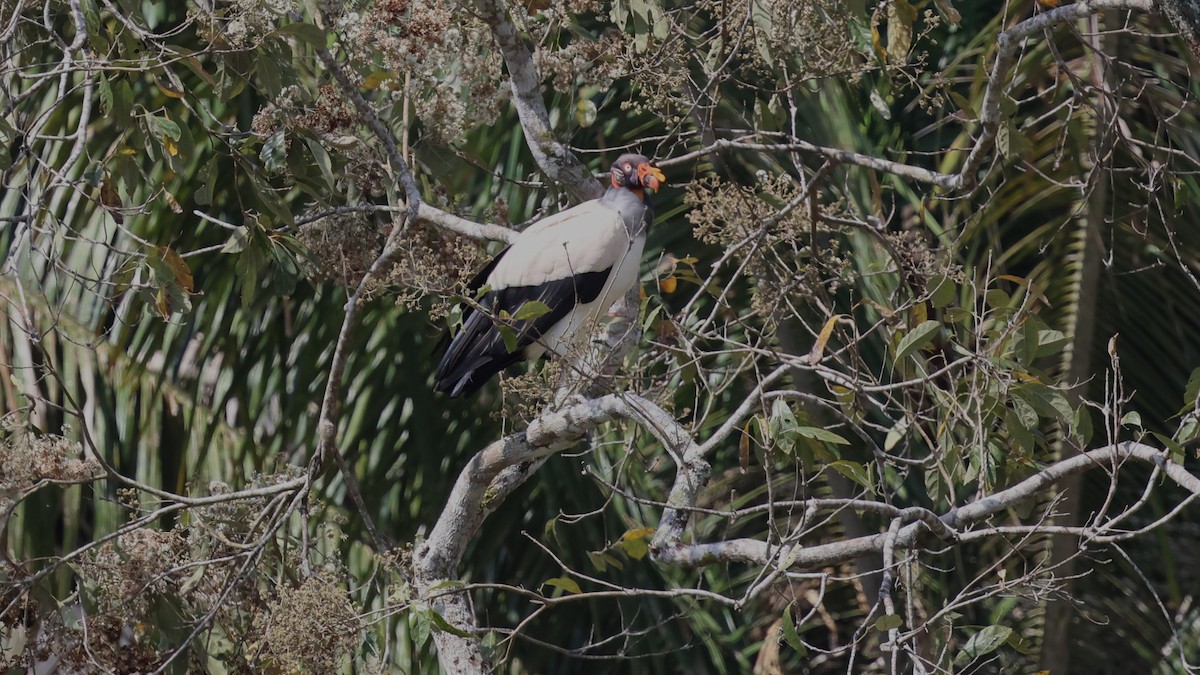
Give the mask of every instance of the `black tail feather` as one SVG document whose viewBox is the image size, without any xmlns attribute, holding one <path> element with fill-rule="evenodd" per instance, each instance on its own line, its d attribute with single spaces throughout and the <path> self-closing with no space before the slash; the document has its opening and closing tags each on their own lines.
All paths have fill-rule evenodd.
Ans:
<svg viewBox="0 0 1200 675">
<path fill-rule="evenodd" d="M 468 368 L 457 368 L 439 376 L 434 385 L 436 391 L 447 393 L 450 397 L 469 396 L 481 389 L 493 376 L 523 359 L 523 355 L 519 353 L 505 354 L 501 357 L 489 357 L 474 363 Z"/>
</svg>

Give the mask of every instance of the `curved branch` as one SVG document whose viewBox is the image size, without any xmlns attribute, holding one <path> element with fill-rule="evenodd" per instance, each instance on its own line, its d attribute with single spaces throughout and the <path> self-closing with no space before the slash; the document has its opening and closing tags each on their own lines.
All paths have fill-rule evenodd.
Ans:
<svg viewBox="0 0 1200 675">
<path fill-rule="evenodd" d="M 494 442 L 476 454 L 461 471 L 442 512 L 427 538 L 414 552 L 414 585 L 421 597 L 429 598 L 431 606 L 450 623 L 469 632 L 475 628 L 475 620 L 462 593 L 431 597 L 436 587 L 456 578 L 457 569 L 467 545 L 488 516 L 551 455 L 573 446 L 598 425 L 620 418 L 635 420 L 663 442 L 672 454 L 681 455 L 694 446 L 689 434 L 658 406 L 638 396 L 613 394 L 580 403 L 536 418 L 525 432 L 514 434 Z M 486 672 L 477 640 L 437 630 L 433 634 L 443 668 L 450 672 Z"/>
<path fill-rule="evenodd" d="M 1093 468 L 1108 466 L 1131 459 L 1159 466 L 1164 474 L 1181 487 L 1196 495 L 1200 495 L 1200 478 L 1190 473 L 1181 465 L 1170 460 L 1154 447 L 1134 442 L 1124 442 L 1089 451 L 1055 463 L 1010 488 L 953 509 L 939 517 L 940 524 L 930 522 L 920 509 L 907 510 L 901 517 L 911 523 L 900 529 L 895 541 L 897 548 L 908 549 L 919 546 L 923 538 L 931 531 L 943 540 L 957 540 L 959 528 L 976 524 L 1039 494 L 1053 484 L 1065 478 Z M 686 566 L 698 566 L 736 562 L 787 567 L 814 568 L 847 562 L 865 553 L 882 553 L 887 543 L 887 532 L 813 546 L 795 546 L 772 548 L 767 542 L 751 539 L 738 539 L 702 544 L 676 546 L 651 551 L 655 560 L 662 563 Z"/>
<path fill-rule="evenodd" d="M 483 20 L 490 28 L 503 57 L 509 73 L 514 104 L 520 120 L 526 142 L 535 160 L 544 173 L 557 182 L 577 201 L 585 201 L 599 197 L 603 191 L 600 184 L 567 146 L 555 139 L 546 106 L 541 93 L 531 53 L 522 41 L 501 0 L 476 0 L 476 5 Z"/>
</svg>

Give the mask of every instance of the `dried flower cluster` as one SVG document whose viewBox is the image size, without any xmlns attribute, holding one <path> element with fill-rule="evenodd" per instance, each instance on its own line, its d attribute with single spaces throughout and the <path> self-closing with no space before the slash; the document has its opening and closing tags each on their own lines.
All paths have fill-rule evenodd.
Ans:
<svg viewBox="0 0 1200 675">
<path fill-rule="evenodd" d="M 434 319 L 442 318 L 449 309 L 447 297 L 462 293 L 467 284 L 486 259 L 485 252 L 479 244 L 472 240 L 439 230 L 423 227 L 411 229 L 402 245 L 405 249 L 392 271 L 388 281 L 398 284 L 403 290 L 397 302 L 413 308 L 428 295 L 441 296 L 442 301 L 433 307 Z"/>
<path fill-rule="evenodd" d="M 340 214 L 334 214 L 299 227 L 297 238 L 311 253 L 313 257 L 304 264 L 308 276 L 318 282 L 328 282 L 355 288 L 382 251 L 385 236 L 370 215 L 360 212 Z"/>
<path fill-rule="evenodd" d="M 373 3 L 349 2 L 335 8 L 327 18 L 336 26 L 343 47 L 353 60 L 374 70 L 381 64 L 394 75 L 393 92 L 397 98 L 404 99 L 404 81 L 408 78 L 407 97 L 426 131 L 441 142 L 450 143 L 460 141 L 467 130 L 496 118 L 507 91 L 501 84 L 501 58 L 493 47 L 490 31 L 473 13 L 469 5 L 448 0 L 379 0 Z"/>
<path fill-rule="evenodd" d="M 55 668 L 54 672 L 71 673 L 149 673 L 159 667 L 165 658 L 155 647 L 148 630 L 152 624 L 129 624 L 116 617 L 107 615 L 90 615 L 74 620 L 62 615 L 70 612 L 65 607 L 62 612 L 50 615 L 34 637 L 17 664 L 34 672 L 44 672 L 47 664 Z"/>
<path fill-rule="evenodd" d="M 61 436 L 37 434 L 23 425 L 15 414 L 0 417 L 0 514 L 7 512 L 11 506 L 13 498 L 42 480 L 59 481 L 80 481 L 95 477 L 100 473 L 100 465 L 92 456 L 82 457 L 83 449 L 79 443 L 70 441 Z"/>
<path fill-rule="evenodd" d="M 318 88 L 316 95 L 310 101 L 307 93 L 295 86 L 285 87 L 278 98 L 265 104 L 255 115 L 250 129 L 261 138 L 266 139 L 280 129 L 285 130 L 289 149 L 294 140 L 293 135 L 298 131 L 306 131 L 317 137 L 326 150 L 337 155 L 333 158 L 340 164 L 335 174 L 335 190 L 378 196 L 383 195 L 387 179 L 384 160 L 373 145 L 361 141 L 357 134 L 358 116 L 351 103 L 332 86 L 325 85 Z"/>
<path fill-rule="evenodd" d="M 739 186 L 714 178 L 700 180 L 690 185 L 684 201 L 691 207 L 687 217 L 693 225 L 696 239 L 728 249 L 737 248 L 736 258 L 745 261 L 747 278 L 756 280 L 751 307 L 763 316 L 769 327 L 780 303 L 791 297 L 810 297 L 820 289 L 830 293 L 853 272 L 853 266 L 842 254 L 839 239 L 820 236 L 814 246 L 812 239 L 814 227 L 802 186 L 786 173 L 771 176 L 760 170 L 756 186 Z M 822 208 L 837 210 L 837 203 Z"/>
<path fill-rule="evenodd" d="M 535 365 L 528 371 L 512 377 L 504 377 L 500 380 L 502 395 L 502 407 L 493 413 L 494 417 L 523 425 L 545 411 L 548 405 L 554 401 L 558 390 L 571 375 L 566 359 L 553 359 Z"/>
<path fill-rule="evenodd" d="M 98 611 L 137 622 L 144 618 L 150 607 L 150 601 L 157 595 L 178 590 L 179 574 L 175 569 L 186 557 L 187 548 L 184 540 L 177 532 L 156 530 L 143 527 L 128 532 L 108 541 L 86 557 L 82 565 L 81 576 L 95 585 L 92 590 Z"/>
<path fill-rule="evenodd" d="M 754 8 L 760 15 L 750 17 L 756 28 L 755 40 L 769 49 L 765 50 L 760 47 L 747 54 L 749 59 L 761 59 L 765 53 L 780 59 L 786 59 L 791 76 L 797 81 L 851 71 L 865 56 L 851 48 L 851 6 L 838 0 L 814 0 L 806 2 L 794 2 L 790 0 L 766 0 L 741 6 Z"/>
<path fill-rule="evenodd" d="M 296 588 L 285 587 L 270 607 L 266 616 L 260 617 L 259 626 L 265 638 L 265 649 L 268 661 L 285 671 L 324 673 L 337 671 L 342 662 L 351 656 L 360 639 L 362 624 L 347 593 L 339 583 L 328 575 L 318 575 L 306 579 Z"/>
<path fill-rule="evenodd" d="M 543 80 L 549 81 L 555 91 L 568 92 L 577 84 L 603 90 L 609 89 L 617 79 L 626 75 L 629 68 L 627 53 L 630 49 L 629 37 L 617 32 L 608 32 L 594 40 L 575 34 L 566 45 L 556 49 L 545 47 L 539 48 L 534 55 L 534 62 Z"/>
<path fill-rule="evenodd" d="M 196 22 L 199 34 L 210 41 L 237 49 L 253 48 L 262 38 L 275 29 L 286 12 L 295 8 L 296 3 L 290 0 L 215 0 L 208 3 L 197 3 L 189 9 L 189 14 Z"/>
</svg>

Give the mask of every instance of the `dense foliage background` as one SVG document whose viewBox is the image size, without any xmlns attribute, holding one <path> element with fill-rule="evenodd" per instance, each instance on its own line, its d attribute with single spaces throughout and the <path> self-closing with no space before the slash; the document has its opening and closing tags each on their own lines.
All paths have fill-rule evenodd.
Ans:
<svg viewBox="0 0 1200 675">
<path fill-rule="evenodd" d="M 201 0 L 5 0 L 0 6 L 0 525 L 0 664 L 81 672 L 431 672 L 457 638 L 502 672 L 1163 672 L 1191 672 L 1200 639 L 1194 464 L 1200 357 L 1200 199 L 1196 63 L 1166 2 L 1103 0 L 1076 3 L 824 0 L 369 1 Z M 516 229 L 594 193 L 591 178 L 628 147 L 656 158 L 672 183 L 659 194 L 639 297 L 615 320 L 621 368 L 579 398 L 562 363 L 516 372 L 471 401 L 431 394 L 434 351 L 466 280 Z M 446 579 L 431 585 L 415 571 L 464 465 L 497 438 L 524 443 L 565 400 L 590 421 L 541 445 L 557 453 L 474 506 L 488 517 Z M 704 463 L 712 471 L 685 503 L 671 489 Z M 582 414 L 605 395 L 628 406 L 603 418 Z M 704 459 L 687 464 L 683 436 L 702 447 Z M 469 595 L 469 620 L 442 607 Z"/>
</svg>

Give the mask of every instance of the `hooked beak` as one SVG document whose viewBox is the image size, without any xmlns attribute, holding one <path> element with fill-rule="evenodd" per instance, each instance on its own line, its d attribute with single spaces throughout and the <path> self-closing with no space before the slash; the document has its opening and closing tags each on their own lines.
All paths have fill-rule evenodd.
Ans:
<svg viewBox="0 0 1200 675">
<path fill-rule="evenodd" d="M 659 189 L 661 185 L 666 183 L 666 177 L 660 169 L 647 163 L 644 163 L 638 166 L 637 171 L 640 183 L 643 187 L 651 192 L 655 192 Z"/>
</svg>

